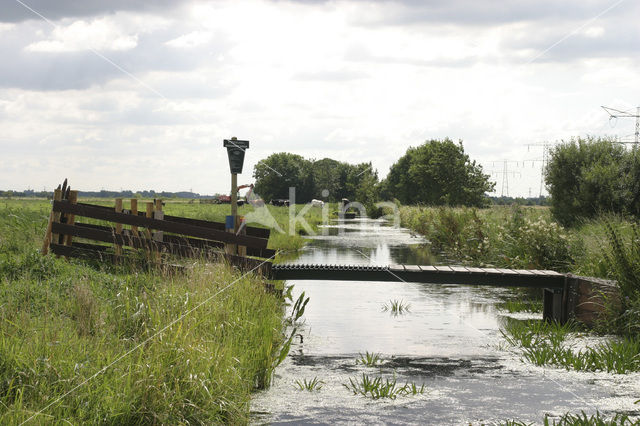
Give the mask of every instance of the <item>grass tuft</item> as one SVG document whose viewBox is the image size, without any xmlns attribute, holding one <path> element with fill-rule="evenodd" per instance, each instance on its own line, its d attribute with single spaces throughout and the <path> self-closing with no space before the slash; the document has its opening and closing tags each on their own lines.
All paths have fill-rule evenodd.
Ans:
<svg viewBox="0 0 640 426">
<path fill-rule="evenodd" d="M 390 312 L 394 316 L 402 315 L 405 314 L 410 313 L 410 309 L 411 305 L 401 300 L 393 299 L 395 300 L 391 300 L 383 305 L 382 310 L 384 312 Z"/>
<path fill-rule="evenodd" d="M 424 384 L 419 387 L 413 383 L 407 383 L 401 386 L 397 384 L 395 378 L 392 380 L 379 377 L 372 378 L 364 373 L 361 379 L 355 378 L 349 378 L 349 382 L 342 385 L 355 395 L 361 395 L 375 400 L 380 399 L 395 399 L 399 396 L 416 395 L 424 393 Z"/>
<path fill-rule="evenodd" d="M 356 361 L 356 365 L 361 364 L 370 367 L 374 367 L 378 365 L 381 361 L 381 354 L 372 352 L 371 353 L 367 351 L 365 354 L 359 353 L 359 357 Z"/>
<path fill-rule="evenodd" d="M 295 382 L 296 386 L 299 390 L 305 390 L 310 392 L 313 391 L 322 389 L 325 382 L 320 380 L 316 377 L 312 378 L 314 379 L 308 380 L 305 377 L 301 380 L 297 379 Z"/>
<path fill-rule="evenodd" d="M 506 300 L 508 301 L 501 302 L 496 305 L 497 308 L 506 311 L 510 313 L 529 312 L 535 313 L 539 313 L 543 311 L 543 304 L 541 300 Z"/>
</svg>

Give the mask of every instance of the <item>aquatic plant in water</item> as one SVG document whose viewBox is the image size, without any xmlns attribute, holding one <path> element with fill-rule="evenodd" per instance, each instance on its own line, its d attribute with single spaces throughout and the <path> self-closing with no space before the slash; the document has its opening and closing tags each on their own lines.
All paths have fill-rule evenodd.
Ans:
<svg viewBox="0 0 640 426">
<path fill-rule="evenodd" d="M 403 300 L 399 300 L 395 299 L 396 300 L 389 300 L 389 302 L 384 304 L 382 308 L 383 312 L 389 312 L 395 316 L 405 314 L 410 312 L 411 305 L 409 303 L 405 303 Z"/>
<path fill-rule="evenodd" d="M 568 323 L 563 325 L 536 320 L 524 321 L 508 320 L 501 331 L 505 339 L 510 345 L 522 348 L 524 360 L 539 366 L 548 365 L 554 365 L 577 371 L 605 371 L 611 373 L 622 374 L 632 371 L 640 371 L 640 340 L 630 337 L 611 341 L 576 351 L 562 345 L 568 333 L 577 331 L 578 326 L 574 323 Z"/>
<path fill-rule="evenodd" d="M 365 354 L 360 354 L 360 357 L 356 360 L 356 364 L 361 364 L 370 367 L 376 366 L 377 364 L 381 362 L 381 355 L 378 353 L 371 352 L 371 353 L 367 351 Z"/>
<path fill-rule="evenodd" d="M 321 390 L 325 382 L 320 380 L 316 377 L 312 378 L 314 379 L 308 380 L 304 377 L 302 380 L 296 379 L 295 383 L 300 390 L 305 390 L 310 392 L 316 390 Z"/>
<path fill-rule="evenodd" d="M 402 387 L 398 384 L 395 378 L 392 380 L 379 377 L 372 378 L 363 372 L 361 380 L 349 378 L 349 383 L 344 383 L 343 386 L 355 395 L 360 395 L 374 399 L 379 399 L 384 398 L 395 399 L 400 396 L 424 394 L 424 384 L 419 387 L 413 383 L 405 383 Z"/>
</svg>

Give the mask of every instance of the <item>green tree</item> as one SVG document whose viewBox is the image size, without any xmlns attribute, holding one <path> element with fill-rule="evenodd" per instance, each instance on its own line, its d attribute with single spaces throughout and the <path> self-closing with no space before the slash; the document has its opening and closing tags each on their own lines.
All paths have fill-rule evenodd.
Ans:
<svg viewBox="0 0 640 426">
<path fill-rule="evenodd" d="M 327 158 L 315 161 L 305 159 L 301 156 L 289 153 L 276 153 L 258 162 L 254 168 L 255 192 L 268 201 L 275 198 L 289 198 L 289 186 L 296 187 L 296 202 L 305 203 L 315 198 L 333 202 L 346 198 L 360 202 L 368 208 L 373 206 L 377 200 L 378 194 L 378 176 L 371 163 L 362 163 L 354 165 Z M 325 189 L 329 191 L 328 197 L 321 196 Z"/>
<path fill-rule="evenodd" d="M 483 206 L 487 204 L 486 192 L 491 192 L 496 185 L 489 181 L 489 176 L 483 173 L 482 167 L 465 154 L 462 142 L 456 143 L 447 138 L 443 140 L 430 140 L 417 147 L 410 147 L 405 154 L 392 166 L 388 175 L 382 186 L 382 194 L 384 198 L 396 198 L 406 204 L 422 203 L 432 205 L 451 205 Z"/>
<path fill-rule="evenodd" d="M 272 199 L 285 198 L 289 198 L 289 187 L 296 187 L 296 202 L 309 202 L 313 197 L 313 188 L 312 163 L 299 155 L 283 152 L 273 154 L 265 159 L 259 161 L 255 166 L 253 175 L 255 179 L 255 192 L 268 202 Z"/>
<path fill-rule="evenodd" d="M 550 151 L 550 159 L 545 171 L 545 180 L 551 199 L 552 213 L 559 222 L 566 226 L 574 225 L 578 219 L 593 217 L 602 212 L 631 212 L 638 207 L 638 184 L 637 179 L 639 172 L 635 155 L 626 151 L 622 144 L 615 144 L 613 139 L 588 137 L 586 138 L 573 138 L 569 141 L 563 142 Z"/>
<path fill-rule="evenodd" d="M 322 198 L 322 191 L 326 189 L 329 191 L 328 201 L 335 201 L 340 194 L 341 184 L 341 173 L 344 164 L 329 158 L 323 158 L 325 159 L 315 161 L 312 163 L 314 191 L 313 192 L 313 198 Z"/>
</svg>

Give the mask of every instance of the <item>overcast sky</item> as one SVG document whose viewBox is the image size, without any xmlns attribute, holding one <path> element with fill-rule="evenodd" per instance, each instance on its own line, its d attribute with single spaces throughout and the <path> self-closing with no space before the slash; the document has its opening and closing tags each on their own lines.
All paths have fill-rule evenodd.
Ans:
<svg viewBox="0 0 640 426">
<path fill-rule="evenodd" d="M 498 195 L 502 192 L 504 160 L 508 160 L 508 195 L 539 195 L 540 176 L 541 144 L 586 134 L 633 138 L 634 118 L 610 121 L 600 105 L 633 111 L 640 102 L 640 3 L 636 0 L 546 0 L 264 1 L 0 0 L 0 189 L 51 189 L 67 176 L 75 189 L 191 190 L 202 193 L 228 192 L 230 176 L 223 140 L 232 136 L 251 141 L 239 183 L 251 183 L 254 163 L 274 152 L 286 151 L 317 159 L 327 157 L 354 163 L 371 161 L 382 178 L 407 148 L 433 138 L 462 139 L 466 152 L 493 174 Z"/>
</svg>

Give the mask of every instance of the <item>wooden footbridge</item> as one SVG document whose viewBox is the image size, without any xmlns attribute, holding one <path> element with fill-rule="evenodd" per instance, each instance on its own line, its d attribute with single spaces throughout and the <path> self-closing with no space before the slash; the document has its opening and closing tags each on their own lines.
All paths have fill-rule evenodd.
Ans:
<svg viewBox="0 0 640 426">
<path fill-rule="evenodd" d="M 544 288 L 563 289 L 565 281 L 565 275 L 554 271 L 544 270 L 533 270 L 481 268 L 454 266 L 391 265 L 387 266 L 353 265 L 278 264 L 277 264 L 271 267 L 271 277 L 275 279 L 362 281 L 377 281 L 390 282 L 397 281 L 440 284 L 456 284 Z"/>
<path fill-rule="evenodd" d="M 580 283 L 576 277 L 547 270 L 535 270 L 484 268 L 457 266 L 392 265 L 388 266 L 350 265 L 276 264 L 264 259 L 274 258 L 276 251 L 267 248 L 269 230 L 244 226 L 241 232 L 225 229 L 225 224 L 208 221 L 169 216 L 162 211 L 162 202 L 147 203 L 145 211 L 137 212 L 137 200 L 132 199 L 130 209 L 124 210 L 121 198 L 116 200 L 115 207 L 91 205 L 77 202 L 77 192 L 64 187 L 56 189 L 42 252 L 46 255 L 50 251 L 60 256 L 110 260 L 118 262 L 140 250 L 146 251 L 147 262 L 163 265 L 174 256 L 207 258 L 219 257 L 242 270 L 255 272 L 270 280 L 323 280 L 401 282 L 512 287 L 542 288 L 544 296 L 544 318 L 564 322 L 573 310 L 579 297 L 571 292 Z M 116 224 L 111 226 L 101 223 L 78 223 L 76 216 Z"/>
<path fill-rule="evenodd" d="M 408 265 L 375 266 L 365 265 L 330 265 L 308 264 L 276 264 L 270 265 L 268 274 L 271 279 L 284 280 L 319 280 L 399 282 L 490 286 L 539 288 L 543 290 L 544 304 L 543 318 L 563 322 L 567 320 L 567 312 L 566 307 L 568 275 L 548 270 L 537 270 L 482 268 L 440 265 L 436 266 Z"/>
</svg>

